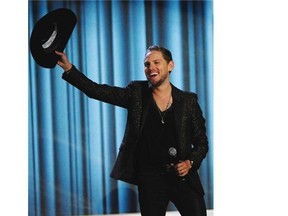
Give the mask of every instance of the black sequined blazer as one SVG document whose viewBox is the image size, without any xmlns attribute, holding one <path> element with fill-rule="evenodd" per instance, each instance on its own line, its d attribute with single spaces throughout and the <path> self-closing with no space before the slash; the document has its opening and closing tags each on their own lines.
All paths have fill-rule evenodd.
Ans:
<svg viewBox="0 0 288 216">
<path fill-rule="evenodd" d="M 147 114 L 147 106 L 149 106 L 149 98 L 152 94 L 148 81 L 134 81 L 124 88 L 116 87 L 103 84 L 98 84 L 87 78 L 84 74 L 80 72 L 73 66 L 71 70 L 63 73 L 62 78 L 86 94 L 88 97 L 121 107 L 126 108 L 128 112 L 125 132 L 114 167 L 111 173 L 111 177 L 133 184 L 137 184 L 136 171 L 134 165 L 134 154 Z M 189 172 L 189 179 L 191 184 L 196 190 L 202 194 L 204 193 L 198 173 L 199 168 L 208 151 L 208 143 L 206 133 L 205 120 L 202 115 L 202 112 L 198 103 L 196 94 L 182 91 L 172 85 L 172 90 L 173 104 L 175 111 L 175 120 L 179 145 L 178 154 L 181 160 L 189 160 L 193 161 L 193 165 Z"/>
</svg>

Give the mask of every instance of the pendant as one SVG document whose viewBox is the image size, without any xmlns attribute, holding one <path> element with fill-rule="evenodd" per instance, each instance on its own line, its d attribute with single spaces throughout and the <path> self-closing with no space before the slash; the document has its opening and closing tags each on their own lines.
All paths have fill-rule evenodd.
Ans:
<svg viewBox="0 0 288 216">
<path fill-rule="evenodd" d="M 163 119 L 162 118 L 161 122 L 163 125 L 165 123 Z"/>
</svg>

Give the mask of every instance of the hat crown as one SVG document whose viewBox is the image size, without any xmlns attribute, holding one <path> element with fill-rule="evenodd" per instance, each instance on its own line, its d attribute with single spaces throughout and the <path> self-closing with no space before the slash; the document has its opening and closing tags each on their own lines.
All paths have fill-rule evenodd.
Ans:
<svg viewBox="0 0 288 216">
<path fill-rule="evenodd" d="M 30 39 L 30 49 L 32 56 L 38 65 L 47 68 L 53 68 L 56 66 L 59 56 L 55 55 L 55 50 L 62 52 L 66 46 L 75 26 L 77 22 L 76 15 L 70 10 L 66 8 L 61 8 L 50 12 L 37 21 L 33 29 Z"/>
</svg>

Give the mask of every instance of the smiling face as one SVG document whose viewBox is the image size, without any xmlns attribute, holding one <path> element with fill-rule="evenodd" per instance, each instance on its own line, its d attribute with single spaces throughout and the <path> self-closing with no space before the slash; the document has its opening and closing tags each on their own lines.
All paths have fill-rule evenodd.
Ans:
<svg viewBox="0 0 288 216">
<path fill-rule="evenodd" d="M 154 87 L 158 87 L 163 83 L 167 82 L 170 83 L 169 74 L 172 70 L 174 66 L 174 62 L 172 61 L 167 62 L 164 58 L 162 52 L 160 51 L 152 51 L 147 53 L 144 60 L 145 74 L 148 80 Z"/>
</svg>

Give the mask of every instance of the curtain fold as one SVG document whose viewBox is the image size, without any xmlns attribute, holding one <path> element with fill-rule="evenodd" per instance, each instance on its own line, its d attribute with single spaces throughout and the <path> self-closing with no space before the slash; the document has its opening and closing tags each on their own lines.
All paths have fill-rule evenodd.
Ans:
<svg viewBox="0 0 288 216">
<path fill-rule="evenodd" d="M 126 120 L 126 110 L 118 107 L 90 99 L 82 93 L 61 79 L 62 69 L 57 66 L 53 69 L 42 68 L 36 64 L 31 55 L 29 55 L 29 108 L 28 112 L 29 124 L 28 156 L 29 170 L 29 215 L 71 215 L 125 213 L 139 211 L 136 187 L 110 178 L 110 172 L 115 161 L 124 132 Z M 77 15 L 78 22 L 66 47 L 65 51 L 70 61 L 86 75 L 96 82 L 124 87 L 132 80 L 146 79 L 143 70 L 143 62 L 145 51 L 149 45 L 158 44 L 166 47 L 171 50 L 176 65 L 171 75 L 172 83 L 181 89 L 197 93 L 202 110 L 207 123 L 207 131 L 209 143 L 209 152 L 199 172 L 206 192 L 205 199 L 209 209 L 213 208 L 213 1 L 29 1 L 29 39 L 35 22 L 52 10 L 63 7 L 70 9 Z M 176 209 L 170 204 L 168 210 Z"/>
</svg>

